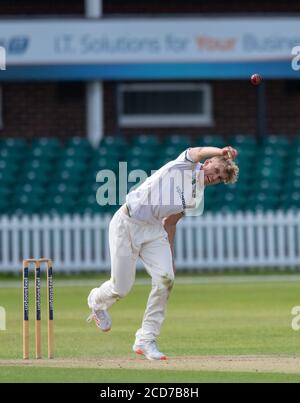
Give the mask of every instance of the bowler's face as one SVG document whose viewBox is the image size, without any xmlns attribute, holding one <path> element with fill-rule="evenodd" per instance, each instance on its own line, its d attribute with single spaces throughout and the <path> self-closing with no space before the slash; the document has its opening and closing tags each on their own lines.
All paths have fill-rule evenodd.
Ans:
<svg viewBox="0 0 300 403">
<path fill-rule="evenodd" d="M 220 161 L 213 159 L 208 159 L 210 160 L 206 160 L 203 166 L 204 174 L 204 182 L 205 186 L 216 185 L 222 182 L 226 179 L 226 173 L 225 169 L 224 164 L 220 163 Z"/>
</svg>

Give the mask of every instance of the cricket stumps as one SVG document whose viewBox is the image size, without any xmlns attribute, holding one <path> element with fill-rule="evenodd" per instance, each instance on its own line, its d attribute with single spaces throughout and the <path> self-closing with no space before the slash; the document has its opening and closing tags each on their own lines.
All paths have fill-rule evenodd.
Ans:
<svg viewBox="0 0 300 403">
<path fill-rule="evenodd" d="M 47 290 L 48 312 L 48 358 L 50 359 L 54 358 L 54 331 L 53 322 L 54 318 L 53 313 L 53 267 L 52 260 L 48 259 L 27 259 L 23 261 L 23 360 L 29 359 L 29 283 L 29 274 L 31 266 L 34 266 L 35 276 L 35 353 L 36 359 L 42 359 L 42 343 L 41 320 L 41 267 L 45 264 L 47 271 Z"/>
</svg>

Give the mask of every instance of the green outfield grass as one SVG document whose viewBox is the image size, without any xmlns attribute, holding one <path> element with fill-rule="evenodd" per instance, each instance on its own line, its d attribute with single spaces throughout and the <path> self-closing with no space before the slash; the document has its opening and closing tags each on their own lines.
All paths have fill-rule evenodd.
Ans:
<svg viewBox="0 0 300 403">
<path fill-rule="evenodd" d="M 292 308 L 300 305 L 300 282 L 274 282 L 265 283 L 233 284 L 198 284 L 190 285 L 176 284 L 169 301 L 167 316 L 159 342 L 160 349 L 170 357 L 218 355 L 226 356 L 245 355 L 287 355 L 300 356 L 300 333 L 291 330 Z M 136 285 L 129 296 L 115 305 L 111 310 L 113 321 L 113 330 L 108 334 L 101 334 L 94 325 L 84 322 L 89 312 L 85 303 L 91 286 L 84 286 L 63 287 L 58 280 L 55 286 L 55 357 L 68 359 L 109 358 L 134 358 L 131 348 L 135 333 L 141 322 L 150 287 L 149 285 Z M 235 382 L 300 382 L 300 374 L 274 373 L 256 373 L 194 370 L 182 371 L 166 369 L 152 369 L 150 362 L 144 370 L 122 369 L 62 368 L 32 368 L 0 366 L 0 382 L 46 381 L 61 382 Z M 0 305 L 6 309 L 7 317 L 7 331 L 0 331 L 0 360 L 20 359 L 22 355 L 22 289 L 12 287 L 0 289 Z M 31 318 L 34 318 L 34 305 L 32 300 Z M 44 321 L 44 335 L 46 339 L 46 321 Z M 46 317 L 46 306 L 44 300 L 44 317 Z M 46 340 L 42 348 L 46 353 Z M 33 353 L 33 337 L 30 344 Z M 32 320 L 31 334 L 35 324 Z"/>
</svg>

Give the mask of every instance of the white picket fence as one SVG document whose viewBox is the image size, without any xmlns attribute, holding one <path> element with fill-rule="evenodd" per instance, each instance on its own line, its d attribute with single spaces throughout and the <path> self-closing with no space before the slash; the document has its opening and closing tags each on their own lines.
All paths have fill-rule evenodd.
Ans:
<svg viewBox="0 0 300 403">
<path fill-rule="evenodd" d="M 285 213 L 279 212 L 270 213 L 206 214 L 201 217 L 187 217 L 179 223 L 176 238 L 176 260 L 178 270 L 196 269 L 201 270 L 216 270 L 233 269 L 242 270 L 248 268 L 287 268 L 300 269 L 300 212 L 291 212 Z M 45 257 L 54 259 L 54 266 L 56 271 L 76 272 L 81 271 L 104 271 L 110 269 L 110 260 L 108 240 L 108 227 L 111 216 L 77 217 L 68 216 L 51 218 L 47 216 L 41 217 L 10 218 L 3 216 L 0 220 L 0 272 L 19 272 L 23 258 L 40 257 Z"/>
</svg>

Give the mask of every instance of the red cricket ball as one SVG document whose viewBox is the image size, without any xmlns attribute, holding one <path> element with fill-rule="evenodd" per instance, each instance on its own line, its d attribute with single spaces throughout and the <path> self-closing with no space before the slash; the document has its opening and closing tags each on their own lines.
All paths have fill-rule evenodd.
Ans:
<svg viewBox="0 0 300 403">
<path fill-rule="evenodd" d="M 254 85 L 259 85 L 262 81 L 262 77 L 258 74 L 253 74 L 251 77 L 251 83 Z"/>
</svg>

